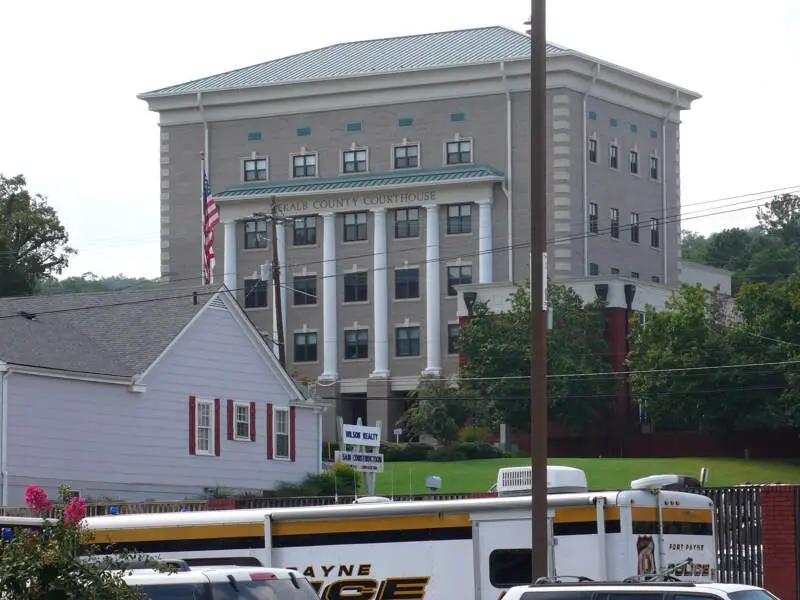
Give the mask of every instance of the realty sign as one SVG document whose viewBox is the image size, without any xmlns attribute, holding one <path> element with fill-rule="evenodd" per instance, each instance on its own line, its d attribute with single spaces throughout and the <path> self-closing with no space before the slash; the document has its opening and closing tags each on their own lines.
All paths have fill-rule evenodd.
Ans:
<svg viewBox="0 0 800 600">
<path fill-rule="evenodd" d="M 359 446 L 380 447 L 380 431 L 378 427 L 373 427 L 357 425 L 343 425 L 343 436 L 344 434 L 343 444 L 351 446 Z"/>
<path fill-rule="evenodd" d="M 384 465 L 383 454 L 373 453 L 359 453 L 344 451 L 335 451 L 335 460 L 343 463 L 352 467 L 358 471 L 375 473 L 380 472 L 384 472 Z"/>
</svg>

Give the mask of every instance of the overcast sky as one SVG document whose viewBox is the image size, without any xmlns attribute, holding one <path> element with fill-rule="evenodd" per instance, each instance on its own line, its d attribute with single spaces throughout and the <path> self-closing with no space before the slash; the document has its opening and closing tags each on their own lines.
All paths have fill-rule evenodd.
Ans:
<svg viewBox="0 0 800 600">
<path fill-rule="evenodd" d="M 410 0 L 388 3 L 365 0 L 281 2 L 171 0 L 122 2 L 40 0 L 36 2 L 6 0 L 0 4 L 0 76 L 0 174 L 25 174 L 31 190 L 48 196 L 79 251 L 67 274 L 96 273 L 154 277 L 159 275 L 159 148 L 157 118 L 135 94 L 337 42 L 498 24 L 522 30 L 531 4 L 517 0 Z M 800 1 L 768 0 L 755 4 L 739 0 L 550 0 L 548 7 L 548 40 L 700 92 L 703 96 L 684 117 L 681 135 L 683 204 L 687 205 L 799 185 L 797 102 L 800 93 Z M 731 208 L 729 201 L 703 207 L 721 206 L 716 215 L 685 221 L 682 227 L 706 233 L 725 227 L 752 225 L 754 210 L 718 214 Z M 689 206 L 686 217 L 701 215 Z"/>
</svg>

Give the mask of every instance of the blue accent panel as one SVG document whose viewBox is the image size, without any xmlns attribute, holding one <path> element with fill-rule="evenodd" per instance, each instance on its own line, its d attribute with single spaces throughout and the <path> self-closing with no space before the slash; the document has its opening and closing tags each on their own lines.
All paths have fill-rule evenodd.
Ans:
<svg viewBox="0 0 800 600">
<path fill-rule="evenodd" d="M 591 120 L 597 120 L 597 114 L 595 111 L 591 111 L 589 112 L 588 113 L 588 119 Z"/>
<path fill-rule="evenodd" d="M 651 129 L 650 134 L 651 139 L 657 139 L 658 137 L 658 133 L 656 130 L 652 130 Z"/>
<path fill-rule="evenodd" d="M 409 127 L 413 125 L 413 119 L 411 118 L 402 118 L 398 119 L 398 126 L 401 127 Z"/>
<path fill-rule="evenodd" d="M 456 112 L 458 113 L 451 113 L 450 116 L 450 121 L 453 122 L 458 122 L 465 121 L 466 117 L 465 113 L 461 112 Z"/>
<path fill-rule="evenodd" d="M 638 127 L 636 124 L 632 124 L 631 123 L 630 128 L 631 133 L 637 133 L 638 131 Z"/>
<path fill-rule="evenodd" d="M 347 124 L 347 131 L 350 132 L 354 132 L 361 131 L 362 129 L 362 123 L 360 122 L 353 122 Z"/>
<path fill-rule="evenodd" d="M 311 131 L 309 127 L 303 127 L 297 129 L 296 134 L 301 137 L 310 135 Z"/>
<path fill-rule="evenodd" d="M 618 125 L 618 120 L 615 118 L 610 118 L 610 123 L 611 127 L 617 127 Z"/>
<path fill-rule="evenodd" d="M 250 141 L 260 141 L 262 138 L 262 133 L 260 132 L 251 132 L 247 134 L 247 140 Z"/>
</svg>

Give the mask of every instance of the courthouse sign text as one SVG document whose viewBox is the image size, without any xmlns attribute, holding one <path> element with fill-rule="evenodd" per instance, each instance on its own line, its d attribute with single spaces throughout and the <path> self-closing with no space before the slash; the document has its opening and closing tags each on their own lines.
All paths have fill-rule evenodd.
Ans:
<svg viewBox="0 0 800 600">
<path fill-rule="evenodd" d="M 435 190 L 385 193 L 363 196 L 356 196 L 302 200 L 279 201 L 276 208 L 280 214 L 289 215 L 313 214 L 332 211 L 346 211 L 365 210 L 373 208 L 384 207 L 388 208 L 405 205 L 416 205 L 428 203 L 435 203 L 437 199 L 437 194 Z"/>
</svg>

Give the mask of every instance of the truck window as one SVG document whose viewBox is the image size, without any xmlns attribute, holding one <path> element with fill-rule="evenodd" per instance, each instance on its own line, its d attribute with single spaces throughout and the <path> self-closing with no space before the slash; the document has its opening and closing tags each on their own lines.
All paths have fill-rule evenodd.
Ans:
<svg viewBox="0 0 800 600">
<path fill-rule="evenodd" d="M 745 590 L 734 592 L 729 592 L 728 594 L 731 600 L 778 600 L 777 597 L 762 589 L 757 589 L 755 590 Z"/>
<path fill-rule="evenodd" d="M 208 586 L 203 584 L 179 584 L 146 585 L 141 587 L 136 591 L 141 591 L 146 599 L 151 600 L 210 600 Z"/>
<path fill-rule="evenodd" d="M 491 585 L 497 588 L 501 588 L 532 583 L 532 563 L 531 548 L 525 549 L 500 549 L 492 551 L 489 556 L 489 577 Z"/>
<path fill-rule="evenodd" d="M 212 583 L 211 588 L 212 594 L 210 600 L 318 600 L 318 597 L 306 579 L 300 577 L 297 581 L 298 588 L 289 580 L 237 581 L 238 592 L 230 583 Z"/>
<path fill-rule="evenodd" d="M 526 592 L 521 596 L 521 600 L 591 600 L 592 592 L 573 591 L 561 592 L 552 591 L 554 592 Z"/>
<path fill-rule="evenodd" d="M 634 591 L 620 591 L 618 592 L 599 593 L 595 596 L 595 600 L 660 600 L 664 598 L 664 594 L 660 592 Z"/>
</svg>

